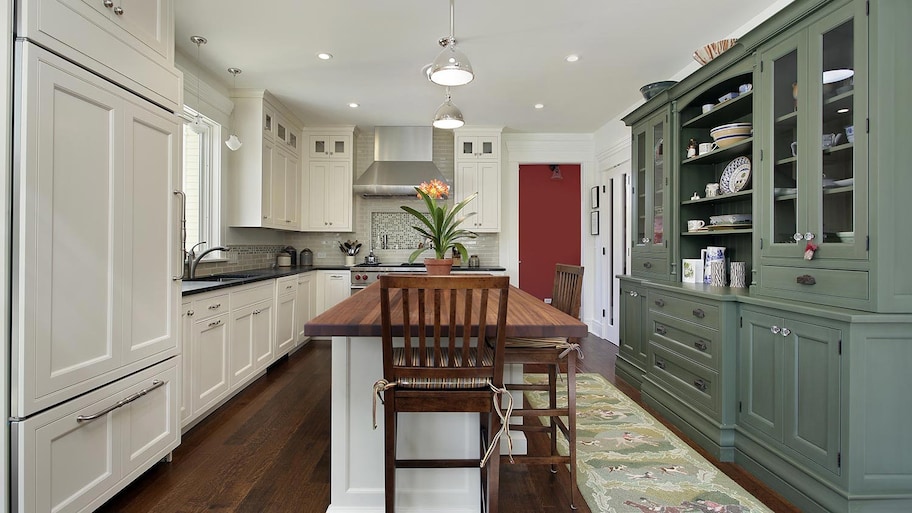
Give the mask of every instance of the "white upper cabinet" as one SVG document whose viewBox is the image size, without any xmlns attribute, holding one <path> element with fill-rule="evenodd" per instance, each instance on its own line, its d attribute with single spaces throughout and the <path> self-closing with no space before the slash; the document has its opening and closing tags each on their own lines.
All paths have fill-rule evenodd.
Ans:
<svg viewBox="0 0 912 513">
<path fill-rule="evenodd" d="M 16 139 L 30 144 L 17 155 L 13 186 L 15 197 L 13 258 L 12 415 L 24 417 L 178 353 L 180 287 L 172 278 L 181 274 L 175 190 L 179 186 L 180 126 L 177 118 L 153 107 L 92 74 L 37 47 L 20 43 L 16 49 L 23 68 L 23 87 L 17 92 Z"/>
<path fill-rule="evenodd" d="M 457 135 L 456 140 L 456 156 L 457 160 L 498 160 L 500 157 L 500 139 L 499 134 L 488 134 L 486 135 Z"/>
<path fill-rule="evenodd" d="M 175 112 L 180 111 L 181 75 L 174 67 L 174 15 L 173 0 L 21 0 L 17 7 L 17 35 L 26 38 L 79 63 L 115 82 Z"/>
<path fill-rule="evenodd" d="M 353 175 L 352 146 L 354 127 L 325 129 L 309 128 L 305 131 L 309 146 L 307 165 L 303 169 L 301 221 L 302 231 L 331 231 L 335 232 L 352 230 L 352 185 Z"/>
<path fill-rule="evenodd" d="M 476 232 L 500 232 L 501 175 L 500 146 L 500 130 L 484 129 L 458 129 L 455 134 L 455 175 L 453 195 L 455 201 L 459 202 L 475 193 L 479 194 L 477 198 L 468 204 L 464 210 L 465 214 L 475 212 L 463 225 L 466 229 Z"/>
<path fill-rule="evenodd" d="M 314 159 L 352 160 L 352 135 L 347 134 L 343 135 L 309 135 L 309 158 Z"/>
</svg>

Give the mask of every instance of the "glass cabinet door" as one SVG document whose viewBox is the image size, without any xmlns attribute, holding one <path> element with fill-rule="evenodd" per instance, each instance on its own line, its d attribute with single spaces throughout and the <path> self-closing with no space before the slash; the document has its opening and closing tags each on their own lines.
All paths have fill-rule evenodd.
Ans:
<svg viewBox="0 0 912 513">
<path fill-rule="evenodd" d="M 635 216 L 632 245 L 636 250 L 651 253 L 664 253 L 666 249 L 665 232 L 666 220 L 666 184 L 667 180 L 664 160 L 667 123 L 666 112 L 662 113 L 633 128 L 634 155 L 633 194 Z"/>
<path fill-rule="evenodd" d="M 633 139 L 636 158 L 634 163 L 635 171 L 632 175 L 633 184 L 632 185 L 633 196 L 635 204 L 634 237 L 632 244 L 633 247 L 643 247 L 646 243 L 646 197 L 647 185 L 646 181 L 647 171 L 646 150 L 647 142 L 646 144 L 647 135 L 645 131 L 641 131 L 634 134 Z"/>
<path fill-rule="evenodd" d="M 663 120 L 652 125 L 652 140 L 653 144 L 652 161 L 653 170 L 652 191 L 652 227 L 651 244 L 656 247 L 664 247 L 664 233 L 665 185 L 666 181 L 665 177 L 664 158 L 665 151 L 664 138 L 665 124 Z"/>
</svg>

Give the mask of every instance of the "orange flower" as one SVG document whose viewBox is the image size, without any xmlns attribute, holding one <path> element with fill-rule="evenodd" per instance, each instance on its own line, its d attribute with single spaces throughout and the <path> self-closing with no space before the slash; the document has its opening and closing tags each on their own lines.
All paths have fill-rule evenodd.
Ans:
<svg viewBox="0 0 912 513">
<path fill-rule="evenodd" d="M 449 194 L 449 186 L 440 180 L 434 179 L 429 182 L 422 182 L 418 188 L 427 194 L 430 198 L 435 199 L 447 198 Z M 419 193 L 418 197 L 420 197 Z"/>
</svg>

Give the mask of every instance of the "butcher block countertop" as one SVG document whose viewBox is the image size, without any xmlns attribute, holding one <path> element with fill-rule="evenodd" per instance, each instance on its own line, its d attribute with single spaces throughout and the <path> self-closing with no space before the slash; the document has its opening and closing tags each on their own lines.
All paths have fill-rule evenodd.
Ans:
<svg viewBox="0 0 912 513">
<path fill-rule="evenodd" d="M 305 325 L 305 335 L 310 336 L 381 337 L 380 286 L 378 281 L 369 286 L 316 317 Z M 510 285 L 506 326 L 506 337 L 585 337 L 589 331 L 587 325 L 517 288 Z M 399 302 L 394 295 L 390 300 L 395 309 Z M 496 323 L 492 313 L 487 320 L 489 325 Z M 496 305 L 496 299 L 492 297 L 489 301 Z M 402 314 L 394 312 L 393 319 Z"/>
</svg>

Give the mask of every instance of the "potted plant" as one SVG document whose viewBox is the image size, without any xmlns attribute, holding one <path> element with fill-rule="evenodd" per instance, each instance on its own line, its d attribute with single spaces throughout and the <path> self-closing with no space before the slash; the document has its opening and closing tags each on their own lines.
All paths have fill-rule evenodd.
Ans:
<svg viewBox="0 0 912 513">
<path fill-rule="evenodd" d="M 446 183 L 432 179 L 430 183 L 421 183 L 416 189 L 418 196 L 423 199 L 429 212 L 425 214 L 411 207 L 403 205 L 401 208 L 419 220 L 421 224 L 412 227 L 430 243 L 424 244 L 409 255 L 409 262 L 414 262 L 419 255 L 429 249 L 433 249 L 437 258 L 425 258 L 425 264 L 429 274 L 449 274 L 453 261 L 446 257 L 451 250 L 457 251 L 464 260 L 468 258 L 467 250 L 459 240 L 478 237 L 475 233 L 458 227 L 468 218 L 476 213 L 473 212 L 462 216 L 457 216 L 478 194 L 476 193 L 455 204 L 451 210 L 447 204 L 438 205 L 436 200 L 448 198 L 450 188 Z"/>
</svg>

